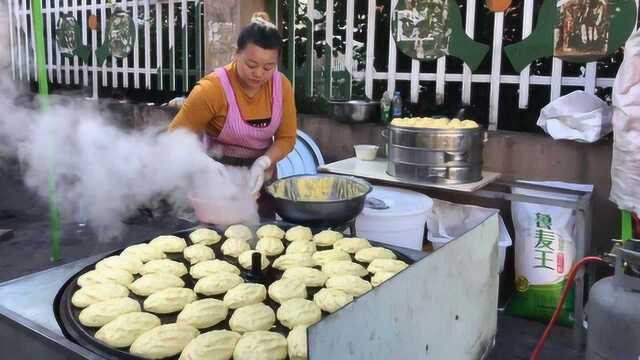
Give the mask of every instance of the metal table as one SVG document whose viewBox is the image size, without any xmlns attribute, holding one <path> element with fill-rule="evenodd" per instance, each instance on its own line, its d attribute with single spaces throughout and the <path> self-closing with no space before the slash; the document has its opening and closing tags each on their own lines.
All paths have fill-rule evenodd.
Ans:
<svg viewBox="0 0 640 360">
<path fill-rule="evenodd" d="M 320 172 L 349 175 L 365 178 L 373 183 L 408 188 L 425 191 L 434 190 L 461 194 L 490 199 L 498 199 L 555 206 L 576 210 L 576 260 L 591 253 L 591 231 L 592 221 L 591 192 L 568 190 L 553 187 L 529 184 L 510 179 L 503 179 L 499 173 L 483 171 L 483 181 L 464 185 L 449 185 L 408 182 L 391 177 L 385 172 L 387 159 L 379 158 L 373 161 L 361 161 L 354 158 L 339 161 L 323 165 L 318 168 Z M 576 277 L 575 284 L 574 313 L 576 324 L 575 329 L 581 333 L 583 328 L 585 293 L 585 284 L 584 269 L 581 269 Z M 572 200 L 562 200 L 551 197 L 524 195 L 511 193 L 512 186 L 534 190 L 552 194 L 560 194 L 564 197 L 570 197 Z M 589 289 L 596 277 L 593 268 L 587 269 Z"/>
<path fill-rule="evenodd" d="M 492 212 L 479 224 L 441 248 L 429 253 L 408 249 L 390 247 L 415 261 L 414 264 L 337 312 L 329 315 L 309 328 L 309 359 L 344 358 L 345 354 L 352 359 L 424 358 L 426 353 L 431 358 L 477 359 L 486 357 L 494 344 L 497 327 L 498 269 L 498 255 L 497 251 L 498 223 L 496 212 Z M 4 357 L 12 359 L 101 359 L 101 357 L 67 339 L 57 321 L 54 308 L 55 297 L 63 285 L 80 270 L 112 252 L 111 251 L 0 284 L 0 344 Z M 469 267 L 476 269 L 471 272 L 461 270 Z"/>
</svg>

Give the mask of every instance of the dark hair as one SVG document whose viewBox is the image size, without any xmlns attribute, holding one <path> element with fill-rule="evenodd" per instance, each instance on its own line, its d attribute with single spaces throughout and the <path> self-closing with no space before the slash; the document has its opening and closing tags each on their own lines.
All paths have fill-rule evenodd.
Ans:
<svg viewBox="0 0 640 360">
<path fill-rule="evenodd" d="M 265 49 L 274 49 L 280 51 L 282 44 L 282 38 L 276 26 L 269 22 L 268 15 L 261 13 L 257 13 L 253 15 L 253 20 L 241 30 L 237 42 L 237 51 L 241 51 L 245 49 L 248 44 L 254 44 Z"/>
</svg>

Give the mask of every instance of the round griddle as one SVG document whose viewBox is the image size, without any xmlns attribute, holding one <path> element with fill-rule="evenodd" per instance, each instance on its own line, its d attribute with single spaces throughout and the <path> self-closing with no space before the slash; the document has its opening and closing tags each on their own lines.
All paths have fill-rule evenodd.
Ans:
<svg viewBox="0 0 640 360">
<path fill-rule="evenodd" d="M 95 268 L 95 263 L 82 269 L 66 282 L 59 291 L 54 301 L 54 312 L 59 325 L 67 338 L 85 348 L 107 359 L 143 359 L 129 353 L 127 348 L 116 349 L 98 340 L 94 336 L 99 327 L 86 327 L 79 322 L 79 314 L 82 309 L 74 307 L 71 302 L 72 295 L 80 288 L 77 283 L 79 276 Z M 251 282 L 251 273 L 240 266 L 236 258 L 223 255 L 220 247 L 226 238 L 221 230 L 212 226 L 205 226 L 216 231 L 222 236 L 222 240 L 216 244 L 208 246 L 215 252 L 215 259 L 224 260 L 238 267 L 241 271 L 240 276 L 247 282 Z M 270 265 L 263 272 L 263 283 L 267 289 L 271 283 L 281 278 L 283 272 L 272 267 L 273 261 L 279 256 L 269 256 Z M 231 330 L 228 323 L 234 310 L 230 310 L 226 319 L 212 327 L 199 330 L 201 334 L 213 330 Z M 162 324 L 175 323 L 179 312 L 169 314 L 154 314 L 161 319 Z M 188 235 L 197 228 L 191 228 L 171 234 L 185 239 L 188 246 L 193 244 Z M 167 253 L 167 259 L 183 262 L 188 269 L 192 266 L 184 258 L 181 253 Z M 269 331 L 280 333 L 286 337 L 290 330 L 276 320 L 275 324 Z M 196 281 L 187 273 L 182 278 L 186 287 L 193 289 Z M 267 296 L 263 303 L 272 308 L 275 313 L 280 305 Z M 322 287 L 307 287 L 307 299 L 311 299 Z M 394 251 L 398 259 L 410 264 L 414 263 L 411 259 L 401 253 Z M 295 225 L 279 222 L 270 222 L 286 231 Z M 143 297 L 130 293 L 129 297 L 138 301 L 143 311 L 143 301 L 147 297 Z M 222 300 L 224 295 L 208 296 L 197 294 L 198 299 L 211 298 Z M 109 254 L 105 257 L 119 254 L 125 248 L 121 248 Z M 325 247 L 317 246 L 318 251 L 331 249 L 331 246 Z M 263 223 L 252 228 L 253 234 L 261 226 L 267 223 Z M 352 261 L 361 264 L 366 268 L 368 264 L 356 261 L 352 255 Z M 370 282 L 371 273 L 362 278 Z M 285 251 L 290 242 L 284 239 Z M 370 243 L 375 246 L 385 246 L 374 242 Z M 330 314 L 323 311 L 322 318 Z M 178 355 L 166 359 L 179 359 Z M 251 243 L 254 250 L 256 238 Z M 138 278 L 142 275 L 134 275 L 134 281 Z M 314 234 L 321 230 L 311 229 Z M 313 268 L 320 269 L 318 265 Z"/>
</svg>

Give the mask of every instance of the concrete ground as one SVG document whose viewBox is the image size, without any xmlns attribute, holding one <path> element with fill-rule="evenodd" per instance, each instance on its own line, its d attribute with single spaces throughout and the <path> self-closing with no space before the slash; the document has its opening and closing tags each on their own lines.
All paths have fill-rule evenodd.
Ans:
<svg viewBox="0 0 640 360">
<path fill-rule="evenodd" d="M 129 224 L 125 225 L 123 233 L 119 238 L 106 242 L 97 241 L 88 227 L 67 221 L 62 227 L 61 253 L 63 259 L 57 263 L 50 262 L 49 226 L 46 203 L 27 191 L 19 178 L 17 165 L 10 163 L 0 163 L 0 229 L 7 228 L 16 230 L 12 238 L 0 241 L 0 282 L 2 282 L 52 267 L 147 239 L 159 234 L 170 232 L 186 227 L 187 223 L 168 216 L 151 217 L 143 215 L 130 219 Z M 499 313 L 498 322 L 498 332 L 495 347 L 488 359 L 527 359 L 544 329 L 544 324 L 513 317 Z M 555 328 L 539 359 L 562 359 L 567 360 L 584 358 L 584 349 L 583 338 L 570 328 Z"/>
</svg>

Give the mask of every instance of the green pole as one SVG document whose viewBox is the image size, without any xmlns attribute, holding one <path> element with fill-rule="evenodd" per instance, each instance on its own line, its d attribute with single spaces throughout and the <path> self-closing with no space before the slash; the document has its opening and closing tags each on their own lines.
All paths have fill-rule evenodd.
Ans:
<svg viewBox="0 0 640 360">
<path fill-rule="evenodd" d="M 624 210 L 622 210 L 621 215 L 621 240 L 623 240 L 623 242 L 626 242 L 633 238 L 633 229 L 631 212 Z"/>
<path fill-rule="evenodd" d="M 41 0 L 32 0 L 32 10 L 36 48 L 36 62 L 38 70 L 38 87 L 41 110 L 46 110 L 48 105 L 48 82 L 45 58 L 45 45 L 42 13 Z M 56 199 L 55 186 L 53 149 L 49 149 L 48 184 L 48 192 L 50 225 L 51 247 L 51 260 L 55 262 L 60 260 L 60 217 Z"/>
<path fill-rule="evenodd" d="M 32 6 L 33 12 L 32 12 L 36 45 L 36 59 L 38 71 L 38 84 L 39 94 L 41 98 L 41 102 L 42 108 L 46 108 L 48 89 L 45 55 L 45 47 L 42 12 L 41 4 L 40 0 L 32 0 Z"/>
</svg>

